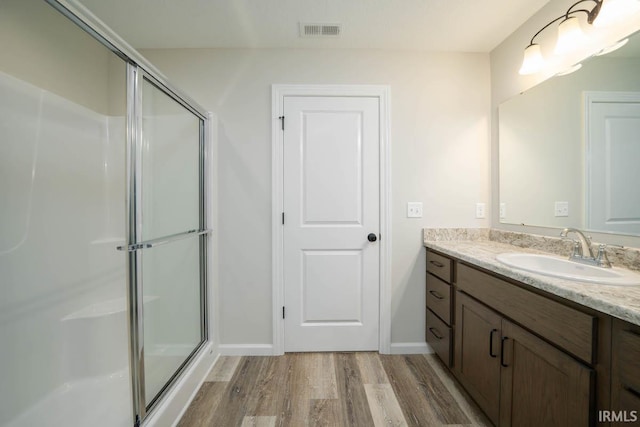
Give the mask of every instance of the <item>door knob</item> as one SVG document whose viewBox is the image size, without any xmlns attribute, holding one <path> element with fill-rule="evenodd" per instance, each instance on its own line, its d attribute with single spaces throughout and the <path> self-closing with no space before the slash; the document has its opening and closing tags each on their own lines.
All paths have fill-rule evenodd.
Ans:
<svg viewBox="0 0 640 427">
<path fill-rule="evenodd" d="M 374 233 L 370 233 L 367 238 L 368 238 L 369 243 L 370 242 L 375 242 L 377 239 L 377 235 Z"/>
</svg>

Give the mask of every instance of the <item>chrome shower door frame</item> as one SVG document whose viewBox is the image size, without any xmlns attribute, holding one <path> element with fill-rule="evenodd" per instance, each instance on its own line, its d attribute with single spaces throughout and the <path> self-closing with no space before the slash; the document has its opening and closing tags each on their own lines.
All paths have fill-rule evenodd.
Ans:
<svg viewBox="0 0 640 427">
<path fill-rule="evenodd" d="M 209 190 L 205 179 L 210 160 L 207 155 L 208 112 L 188 96 L 172 85 L 157 69 L 85 7 L 76 0 L 43 0 L 118 56 L 127 62 L 126 171 L 126 245 L 114 249 L 128 251 L 127 263 L 128 311 L 131 382 L 135 425 L 139 426 L 146 417 L 158 404 L 202 350 L 209 338 L 207 282 L 207 252 L 210 230 L 207 221 L 208 209 L 205 196 Z M 199 164 L 199 229 L 147 241 L 140 241 L 140 174 L 142 131 L 142 82 L 144 78 L 200 119 Z M 200 286 L 200 315 L 201 339 L 199 343 L 150 404 L 146 405 L 144 359 L 144 323 L 142 281 L 142 272 L 140 266 L 140 251 L 180 239 L 199 238 Z"/>
<path fill-rule="evenodd" d="M 208 340 L 207 267 L 207 238 L 211 231 L 208 227 L 205 198 L 206 192 L 207 149 L 205 132 L 207 116 L 179 97 L 162 81 L 136 64 L 129 63 L 127 81 L 127 177 L 128 245 L 117 248 L 129 252 L 128 263 L 129 270 L 128 281 L 130 308 L 129 323 L 132 383 L 135 417 L 137 425 L 143 421 L 181 375 Z M 142 201 L 140 191 L 143 149 L 143 110 L 142 106 L 143 90 L 143 83 L 145 79 L 158 89 L 199 118 L 199 228 L 164 237 L 143 241 L 141 232 L 142 212 L 140 208 Z M 200 318 L 201 338 L 199 343 L 178 369 L 171 377 L 156 397 L 147 405 L 147 394 L 145 389 L 143 279 L 140 264 L 140 251 L 152 248 L 179 240 L 196 237 L 199 239 L 200 291 Z"/>
</svg>

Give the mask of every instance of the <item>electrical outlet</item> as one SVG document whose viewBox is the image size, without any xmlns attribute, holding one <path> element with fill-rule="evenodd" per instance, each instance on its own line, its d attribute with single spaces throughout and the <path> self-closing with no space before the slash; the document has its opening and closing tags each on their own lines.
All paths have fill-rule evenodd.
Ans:
<svg viewBox="0 0 640 427">
<path fill-rule="evenodd" d="M 500 219 L 505 219 L 507 215 L 507 207 L 506 203 L 500 203 L 499 213 Z"/>
<path fill-rule="evenodd" d="M 569 203 L 565 201 L 556 201 L 555 203 L 554 212 L 554 216 L 557 217 L 568 217 L 569 215 Z"/>
<path fill-rule="evenodd" d="M 486 217 L 486 211 L 485 213 L 486 207 L 485 203 L 476 203 L 476 218 L 480 219 Z"/>
<path fill-rule="evenodd" d="M 423 215 L 423 206 L 422 202 L 408 202 L 407 205 L 407 217 L 410 218 L 421 218 Z"/>
</svg>

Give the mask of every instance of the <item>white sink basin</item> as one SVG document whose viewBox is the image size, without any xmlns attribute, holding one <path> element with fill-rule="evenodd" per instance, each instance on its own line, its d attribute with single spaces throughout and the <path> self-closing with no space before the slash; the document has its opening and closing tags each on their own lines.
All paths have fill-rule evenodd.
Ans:
<svg viewBox="0 0 640 427">
<path fill-rule="evenodd" d="M 583 264 L 571 261 L 566 258 L 562 258 L 548 255 L 521 253 L 503 253 L 496 256 L 498 261 L 508 266 L 544 275 L 590 283 L 609 285 L 628 286 L 633 286 L 640 285 L 640 274 L 627 270 L 615 268 L 605 268 Z"/>
</svg>

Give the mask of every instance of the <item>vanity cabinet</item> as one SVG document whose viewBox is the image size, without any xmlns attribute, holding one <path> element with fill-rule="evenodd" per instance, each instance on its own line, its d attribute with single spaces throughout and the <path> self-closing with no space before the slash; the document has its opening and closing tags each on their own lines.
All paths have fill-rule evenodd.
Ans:
<svg viewBox="0 0 640 427">
<path fill-rule="evenodd" d="M 630 425 L 630 423 L 640 423 L 640 326 L 630 324 L 617 319 L 613 322 L 612 355 L 612 378 L 611 401 L 611 413 L 599 412 L 599 420 L 609 418 L 614 426 Z"/>
<path fill-rule="evenodd" d="M 597 408 L 638 408 L 640 402 L 640 327 L 628 328 L 612 341 L 620 346 L 617 355 L 621 367 L 618 371 L 619 390 L 611 402 L 611 318 L 601 313 L 456 259 L 427 250 L 427 341 L 451 370 L 456 378 L 496 426 L 573 426 L 609 425 L 606 419 L 598 421 Z M 444 339 L 430 338 L 430 326 Z M 434 295 L 429 291 L 435 291 L 437 296 L 448 295 L 448 304 Z"/>
<path fill-rule="evenodd" d="M 590 417 L 590 399 L 592 395 L 593 370 L 524 329 L 508 321 L 503 319 L 501 343 L 501 383 L 500 426 L 520 426 L 524 425 L 545 426 L 588 426 Z"/>
<path fill-rule="evenodd" d="M 447 367 L 451 367 L 453 354 L 452 349 L 453 341 L 452 318 L 453 290 L 452 286 L 454 266 L 454 262 L 450 258 L 428 251 L 427 256 L 426 303 L 426 341 Z"/>
<path fill-rule="evenodd" d="M 592 364 L 595 359 L 595 339 L 597 318 L 593 315 L 573 308 L 542 295 L 530 291 L 514 284 L 465 264 L 458 264 L 457 273 L 457 289 L 462 291 L 489 306 L 506 317 L 523 326 L 573 355 L 587 364 Z"/>
<path fill-rule="evenodd" d="M 501 323 L 502 319 L 499 314 L 461 292 L 457 292 L 456 299 L 456 316 L 455 371 L 458 379 L 494 424 L 498 425 L 499 415 L 500 391 L 500 373 L 501 369 L 499 355 Z"/>
<path fill-rule="evenodd" d="M 458 379 L 495 425 L 589 426 L 589 413 L 593 370 L 507 319 L 500 314 L 458 290 L 456 298 L 456 336 L 455 369 Z"/>
</svg>

